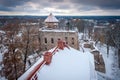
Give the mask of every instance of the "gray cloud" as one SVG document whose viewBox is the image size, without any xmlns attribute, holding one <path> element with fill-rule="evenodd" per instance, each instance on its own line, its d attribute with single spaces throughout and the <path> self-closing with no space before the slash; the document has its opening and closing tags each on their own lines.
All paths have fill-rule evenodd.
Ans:
<svg viewBox="0 0 120 80">
<path fill-rule="evenodd" d="M 76 8 L 79 10 L 86 11 L 96 10 L 96 7 L 88 6 L 84 6 Z"/>
<path fill-rule="evenodd" d="M 0 5 L 2 5 L 6 7 L 15 7 L 17 5 L 21 5 L 30 0 L 0 0 Z"/>
<path fill-rule="evenodd" d="M 12 8 L 10 7 L 5 7 L 1 5 L 0 6 L 0 10 L 3 11 L 12 11 Z"/>
<path fill-rule="evenodd" d="M 59 5 L 61 6 L 57 6 L 57 8 L 62 9 L 71 9 L 73 7 L 71 5 L 63 4 Z"/>
<path fill-rule="evenodd" d="M 105 9 L 120 9 L 120 0 L 70 0 L 70 2 L 74 3 L 79 5 L 80 4 L 87 6 L 100 7 L 98 8 Z"/>
<path fill-rule="evenodd" d="M 11 9 L 18 5 L 22 5 L 29 0 L 0 0 L 0 10 L 3 11 L 13 11 L 13 9 Z"/>
<path fill-rule="evenodd" d="M 51 2 L 64 2 L 64 0 L 48 0 Z"/>
<path fill-rule="evenodd" d="M 57 11 L 57 9 L 62 10 L 70 10 L 74 12 L 74 11 L 78 12 L 83 11 L 90 11 L 100 9 L 105 11 L 106 10 L 118 10 L 116 11 L 120 10 L 120 0 L 0 0 L 0 11 L 7 11 L 9 12 L 11 11 L 15 12 L 13 11 L 24 12 L 29 12 L 27 13 L 31 12 L 35 13 L 44 12 L 42 13 L 47 12 L 47 10 L 45 11 L 41 11 L 45 9 L 43 8 L 55 8 L 55 11 L 53 12 L 57 13 L 61 13 L 63 12 Z"/>
</svg>

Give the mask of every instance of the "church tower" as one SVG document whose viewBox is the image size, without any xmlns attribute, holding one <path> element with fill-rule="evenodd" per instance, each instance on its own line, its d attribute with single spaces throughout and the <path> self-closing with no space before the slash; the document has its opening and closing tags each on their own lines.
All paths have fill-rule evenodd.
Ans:
<svg viewBox="0 0 120 80">
<path fill-rule="evenodd" d="M 58 19 L 54 16 L 53 16 L 51 12 L 50 15 L 46 18 L 44 22 L 45 22 L 45 26 L 48 28 L 53 28 L 54 29 L 58 27 L 58 23 L 59 23 Z"/>
</svg>

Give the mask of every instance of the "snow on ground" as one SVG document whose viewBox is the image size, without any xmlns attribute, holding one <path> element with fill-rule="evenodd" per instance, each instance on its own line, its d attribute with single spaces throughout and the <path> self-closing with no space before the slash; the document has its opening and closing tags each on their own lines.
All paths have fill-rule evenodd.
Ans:
<svg viewBox="0 0 120 80">
<path fill-rule="evenodd" d="M 97 71 L 98 79 L 99 80 L 120 80 L 120 69 L 118 69 L 118 58 L 116 54 L 115 56 L 115 51 L 116 49 L 115 48 L 110 46 L 109 55 L 107 55 L 107 49 L 105 44 L 101 45 L 101 44 L 99 41 L 96 45 L 96 47 L 94 44 L 96 43 L 93 41 L 88 40 L 89 42 L 87 43 L 93 42 L 93 45 L 95 47 L 94 51 L 95 50 L 101 51 L 100 52 L 102 55 L 105 62 L 106 73 L 105 74 Z M 83 33 L 79 33 L 79 37 L 80 45 L 79 43 L 80 47 L 80 51 L 87 52 L 91 52 L 92 50 L 88 48 L 84 48 L 83 44 L 86 43 L 86 41 L 85 43 L 82 39 L 81 41 L 82 37 L 81 38 L 82 34 Z"/>
<path fill-rule="evenodd" d="M 4 46 L 4 45 L 0 44 L 0 72 L 3 67 L 2 63 L 3 59 L 3 54 L 7 51 L 9 50 Z M 0 75 L 0 80 L 6 80 L 5 77 Z"/>
<path fill-rule="evenodd" d="M 33 54 L 28 56 L 26 66 L 26 70 L 27 70 L 39 60 L 42 56 L 38 55 L 37 53 L 33 53 Z"/>
<path fill-rule="evenodd" d="M 1 30 L 0 29 L 0 33 L 5 34 L 5 32 Z"/>
<path fill-rule="evenodd" d="M 3 58 L 3 56 L 0 52 L 0 71 L 2 69 L 2 65 L 1 65 Z"/>
<path fill-rule="evenodd" d="M 120 70 L 118 68 L 118 62 L 117 58 L 118 59 L 116 54 L 115 56 L 115 51 L 116 49 L 115 48 L 110 46 L 109 55 L 107 55 L 107 51 L 106 46 L 105 44 L 102 45 L 99 43 L 96 45 L 100 52 L 102 53 L 104 61 L 105 61 L 106 73 L 104 74 L 98 72 L 98 74 L 105 77 L 105 80 L 108 79 L 115 80 L 119 80 L 120 78 L 120 76 L 117 74 L 120 74 L 120 73 L 117 72 L 120 72 Z"/>
<path fill-rule="evenodd" d="M 22 33 L 20 32 L 16 35 L 19 37 L 23 36 L 22 35 Z"/>
<path fill-rule="evenodd" d="M 56 55 L 53 55 L 52 61 L 50 65 L 45 65 L 38 73 L 38 79 L 41 80 L 96 80 L 97 77 L 96 76 L 94 69 L 94 64 L 93 66 L 94 62 L 93 55 L 92 55 L 89 53 L 84 53 L 79 51 L 72 48 L 68 49 L 68 48 L 63 49 L 65 50 L 57 50 L 59 51 L 54 54 Z"/>
<path fill-rule="evenodd" d="M 79 40 L 82 39 L 83 39 L 83 33 L 79 33 L 78 36 Z"/>
<path fill-rule="evenodd" d="M 9 50 L 4 46 L 5 45 L 0 44 L 0 64 L 2 62 L 3 58 L 3 54 L 7 51 Z"/>
</svg>

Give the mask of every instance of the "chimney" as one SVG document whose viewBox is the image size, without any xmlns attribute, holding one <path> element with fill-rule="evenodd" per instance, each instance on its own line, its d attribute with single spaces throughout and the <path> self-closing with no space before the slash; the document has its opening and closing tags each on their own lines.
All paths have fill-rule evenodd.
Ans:
<svg viewBox="0 0 120 80">
<path fill-rule="evenodd" d="M 44 61 L 46 61 L 46 65 L 49 65 L 51 63 L 52 57 L 52 53 L 50 52 L 46 52 L 44 55 Z"/>
<path fill-rule="evenodd" d="M 62 40 L 58 39 L 58 45 L 57 45 L 59 49 L 62 49 L 63 51 L 64 47 L 64 44 Z"/>
</svg>

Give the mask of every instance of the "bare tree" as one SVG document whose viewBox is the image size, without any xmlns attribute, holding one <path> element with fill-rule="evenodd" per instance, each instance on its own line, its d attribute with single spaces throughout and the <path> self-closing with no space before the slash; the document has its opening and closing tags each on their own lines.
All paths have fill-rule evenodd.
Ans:
<svg viewBox="0 0 120 80">
<path fill-rule="evenodd" d="M 22 49 L 24 57 L 24 73 L 26 71 L 26 67 L 27 57 L 31 54 L 32 54 L 37 50 L 39 50 L 39 46 L 38 48 L 39 44 L 38 35 L 38 31 L 37 27 L 31 26 L 31 22 L 29 22 L 25 24 L 23 28 L 25 29 L 22 29 L 22 33 L 23 31 L 22 36 L 23 48 Z"/>
<path fill-rule="evenodd" d="M 6 32 L 7 40 L 9 40 L 5 43 L 8 47 L 8 52 L 4 53 L 3 64 L 4 64 L 4 68 L 2 69 L 4 69 L 5 77 L 9 80 L 14 79 L 12 80 L 17 80 L 18 77 L 23 73 L 22 68 L 23 67 L 19 66 L 23 64 L 22 61 L 23 63 L 20 51 L 19 52 L 15 49 L 19 49 L 19 45 L 17 45 L 21 43 L 17 43 L 16 37 L 16 33 L 19 31 L 13 29 L 13 30 L 8 31 Z"/>
<path fill-rule="evenodd" d="M 118 62 L 119 66 L 120 69 L 120 23 L 116 23 L 113 27 L 112 25 L 111 32 L 110 30 L 111 34 L 110 32 L 111 38 L 112 39 L 114 43 L 116 48 L 117 48 L 118 52 L 117 55 L 118 53 L 118 60 L 119 64 Z"/>
</svg>

